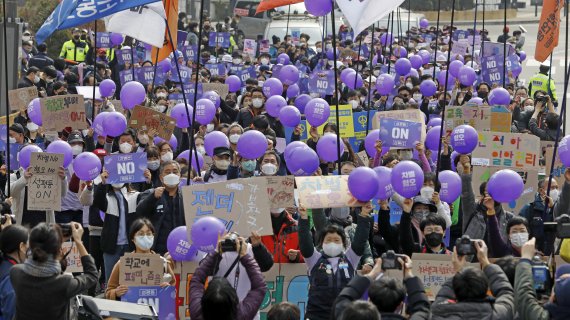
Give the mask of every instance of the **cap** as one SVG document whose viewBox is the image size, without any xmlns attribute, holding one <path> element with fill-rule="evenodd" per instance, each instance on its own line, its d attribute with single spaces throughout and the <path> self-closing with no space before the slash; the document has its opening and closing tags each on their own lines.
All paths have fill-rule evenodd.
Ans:
<svg viewBox="0 0 570 320">
<path fill-rule="evenodd" d="M 9 130 L 13 131 L 17 133 L 23 134 L 25 133 L 24 129 L 22 125 L 18 123 L 13 123 L 9 128 Z"/>
<path fill-rule="evenodd" d="M 96 156 L 101 157 L 107 156 L 107 153 L 105 149 L 95 149 L 93 152 Z"/>
<path fill-rule="evenodd" d="M 546 60 L 539 65 L 542 66 L 550 68 L 551 67 L 550 60 L 548 59 Z"/>
<path fill-rule="evenodd" d="M 230 149 L 227 147 L 221 146 L 223 147 L 218 147 L 214 148 L 214 154 L 215 156 L 219 156 L 226 155 L 231 156 L 232 152 L 231 149 Z"/>
<path fill-rule="evenodd" d="M 413 198 L 413 202 L 412 211 L 416 205 L 421 204 L 428 206 L 430 212 L 437 212 L 437 207 L 428 199 L 421 196 L 417 196 Z"/>
<path fill-rule="evenodd" d="M 67 142 L 70 144 L 80 142 L 80 143 L 84 143 L 83 137 L 82 136 L 80 132 L 76 131 L 72 131 L 69 135 L 67 139 Z"/>
<path fill-rule="evenodd" d="M 79 32 L 80 32 L 80 29 L 78 28 L 73 28 L 72 31 L 72 33 Z"/>
</svg>

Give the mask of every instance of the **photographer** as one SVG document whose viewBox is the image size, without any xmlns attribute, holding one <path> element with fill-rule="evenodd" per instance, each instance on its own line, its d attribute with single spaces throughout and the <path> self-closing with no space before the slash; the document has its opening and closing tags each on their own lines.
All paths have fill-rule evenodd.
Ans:
<svg viewBox="0 0 570 320">
<path fill-rule="evenodd" d="M 529 128 L 532 134 L 540 138 L 541 141 L 555 141 L 556 139 L 558 128 L 560 126 L 559 121 L 559 115 L 555 112 L 553 103 L 552 102 L 550 96 L 537 93 L 535 100 L 536 102 L 535 109 L 533 114 L 529 122 Z M 544 115 L 544 111 L 545 103 L 548 107 L 548 110 L 544 119 L 545 126 L 541 126 L 539 123 L 539 116 Z"/>
</svg>

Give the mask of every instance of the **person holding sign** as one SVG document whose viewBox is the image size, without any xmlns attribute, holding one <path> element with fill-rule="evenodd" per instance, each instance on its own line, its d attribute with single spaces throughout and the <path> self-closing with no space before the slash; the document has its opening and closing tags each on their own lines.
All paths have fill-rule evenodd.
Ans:
<svg viewBox="0 0 570 320">
<path fill-rule="evenodd" d="M 149 254 L 154 254 L 155 252 L 151 250 L 154 243 L 155 228 L 148 219 L 137 219 L 131 224 L 129 232 L 129 241 L 134 242 L 135 249 L 134 253 Z M 121 285 L 119 277 L 120 275 L 120 261 L 118 261 L 113 268 L 105 290 L 105 299 L 120 300 L 120 297 L 127 293 L 129 287 L 126 285 Z M 176 284 L 176 281 L 174 273 L 170 265 L 166 259 L 162 257 L 164 264 L 164 273 L 160 287 L 163 287 Z"/>
</svg>

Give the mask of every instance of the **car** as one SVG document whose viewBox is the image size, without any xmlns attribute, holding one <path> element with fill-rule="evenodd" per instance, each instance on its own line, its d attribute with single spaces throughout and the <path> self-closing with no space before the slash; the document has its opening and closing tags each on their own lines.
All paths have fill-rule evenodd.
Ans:
<svg viewBox="0 0 570 320">
<path fill-rule="evenodd" d="M 281 18 L 277 17 L 272 20 L 266 27 L 264 34 L 264 39 L 268 39 L 272 42 L 273 36 L 276 36 L 283 40 L 286 34 L 294 36 L 302 33 L 309 35 L 308 46 L 314 49 L 316 42 L 322 40 L 322 27 L 317 18 L 311 17 L 300 17 L 290 18 L 289 22 L 285 16 Z"/>
</svg>

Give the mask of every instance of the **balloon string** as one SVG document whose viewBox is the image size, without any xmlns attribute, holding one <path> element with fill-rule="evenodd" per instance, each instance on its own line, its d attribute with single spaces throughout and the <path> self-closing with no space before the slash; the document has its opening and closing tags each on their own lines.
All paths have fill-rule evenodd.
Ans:
<svg viewBox="0 0 570 320">
<path fill-rule="evenodd" d="M 338 69 L 336 61 L 337 61 L 337 45 L 336 32 L 334 6 L 334 0 L 331 0 L 333 4 L 333 10 L 331 11 L 332 33 L 334 69 L 335 92 L 336 98 L 336 113 L 337 135 L 337 152 L 338 160 L 337 158 L 338 166 L 338 170 L 337 174 L 341 176 L 341 147 L 340 143 L 341 143 L 340 133 L 341 129 L 340 125 L 339 106 L 339 102 L 340 98 L 338 90 Z"/>
<path fill-rule="evenodd" d="M 7 33 L 7 21 L 6 0 L 2 0 L 3 8 L 3 24 L 4 54 L 4 64 L 7 68 L 8 64 L 8 56 Z M 10 117 L 10 111 L 8 93 L 9 92 L 8 77 L 6 72 L 4 82 L 6 92 L 5 97 L 5 104 L 6 108 L 5 112 L 6 116 L 6 137 L 9 137 Z M 8 138 L 6 140 L 6 160 L 8 176 L 7 181 L 7 186 L 6 190 L 7 192 L 7 196 L 10 197 L 10 180 L 11 180 L 9 175 L 11 166 L 10 163 L 11 162 L 10 155 L 10 144 Z"/>
<path fill-rule="evenodd" d="M 96 70 L 97 50 L 97 20 L 95 20 L 94 23 L 94 30 L 95 36 L 93 52 L 93 83 L 92 94 L 93 92 L 92 99 L 92 109 L 91 120 L 93 123 L 95 116 L 95 104 L 96 84 Z"/>
<path fill-rule="evenodd" d="M 433 74 L 432 76 L 434 80 L 436 77 L 436 63 L 438 48 L 439 29 L 440 23 L 440 14 L 441 4 L 441 0 L 438 0 L 438 11 L 436 28 L 435 47 L 433 62 Z"/>
<path fill-rule="evenodd" d="M 372 79 L 373 71 L 372 73 L 373 68 L 372 63 L 373 54 L 372 54 L 374 47 L 374 35 L 375 27 L 373 23 L 372 28 L 371 43 L 371 47 L 369 59 L 370 67 L 369 65 L 370 73 L 369 78 L 368 99 L 367 106 L 366 129 L 366 136 L 368 135 L 369 131 L 370 111 L 371 105 L 372 87 L 373 89 Z"/>
<path fill-rule="evenodd" d="M 506 67 L 507 47 L 507 34 L 509 34 L 504 31 L 506 31 L 507 23 L 507 0 L 504 0 L 504 19 L 503 40 L 504 44 L 503 57 L 503 81 L 502 79 L 503 89 L 506 85 L 507 76 Z"/>
<path fill-rule="evenodd" d="M 360 36 L 359 43 L 357 61 L 355 65 L 355 69 L 356 73 L 354 83 L 354 89 L 356 90 L 358 75 L 358 63 L 360 60 L 361 55 L 360 54 L 362 46 L 362 37 L 363 39 L 362 33 Z"/>
</svg>

